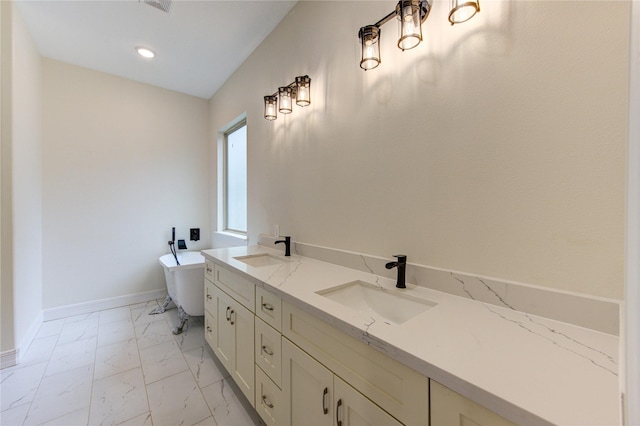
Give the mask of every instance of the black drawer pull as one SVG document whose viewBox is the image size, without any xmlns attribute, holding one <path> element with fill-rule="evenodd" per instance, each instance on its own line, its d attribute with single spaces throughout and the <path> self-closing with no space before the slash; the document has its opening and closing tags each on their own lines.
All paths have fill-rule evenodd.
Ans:
<svg viewBox="0 0 640 426">
<path fill-rule="evenodd" d="M 266 395 L 262 395 L 262 400 L 265 405 L 269 408 L 274 408 L 274 406 L 270 401 Z"/>
<path fill-rule="evenodd" d="M 329 388 L 325 387 L 323 392 L 322 403 L 323 413 L 325 416 L 328 412 L 327 398 L 328 394 L 328 389 Z"/>
</svg>

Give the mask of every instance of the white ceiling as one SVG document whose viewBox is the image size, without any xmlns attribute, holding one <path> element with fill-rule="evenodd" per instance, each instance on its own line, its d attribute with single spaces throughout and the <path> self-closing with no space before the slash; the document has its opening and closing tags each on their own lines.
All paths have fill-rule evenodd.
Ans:
<svg viewBox="0 0 640 426">
<path fill-rule="evenodd" d="M 174 0 L 169 14 L 138 0 L 80 0 L 72 1 L 50 0 L 19 0 L 18 8 L 42 56 L 203 98 L 209 99 L 275 27 L 294 5 L 297 1 L 243 0 L 227 1 L 209 0 L 205 1 Z M 156 51 L 156 57 L 151 60 L 140 57 L 134 49 L 140 45 Z"/>
</svg>

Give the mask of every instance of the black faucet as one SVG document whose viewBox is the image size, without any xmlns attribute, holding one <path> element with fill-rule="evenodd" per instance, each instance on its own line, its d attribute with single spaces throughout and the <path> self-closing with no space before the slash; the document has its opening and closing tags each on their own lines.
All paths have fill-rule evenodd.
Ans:
<svg viewBox="0 0 640 426">
<path fill-rule="evenodd" d="M 397 267 L 398 271 L 396 288 L 406 288 L 405 281 L 406 263 L 407 255 L 394 255 L 398 260 L 394 262 L 389 262 L 384 266 L 388 269 L 391 269 Z"/>
<path fill-rule="evenodd" d="M 285 243 L 285 256 L 289 256 L 291 255 L 290 251 L 291 243 L 291 238 L 292 237 L 288 236 L 283 237 L 286 239 L 282 240 L 275 241 L 274 245 L 275 244 L 282 243 Z"/>
<path fill-rule="evenodd" d="M 170 250 L 174 257 L 178 266 L 180 265 L 177 255 L 175 247 L 175 227 L 173 227 L 172 230 L 172 240 L 168 241 L 168 243 Z M 184 240 L 183 243 L 184 245 Z"/>
</svg>

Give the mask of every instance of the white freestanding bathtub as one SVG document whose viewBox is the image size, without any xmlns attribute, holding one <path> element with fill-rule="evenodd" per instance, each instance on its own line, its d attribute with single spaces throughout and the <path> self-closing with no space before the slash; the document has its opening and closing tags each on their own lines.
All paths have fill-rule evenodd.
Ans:
<svg viewBox="0 0 640 426">
<path fill-rule="evenodd" d="M 161 256 L 159 260 L 164 270 L 168 294 L 163 305 L 151 312 L 151 314 L 162 313 L 172 301 L 177 307 L 180 320 L 180 324 L 173 330 L 173 334 L 180 334 L 185 324 L 187 323 L 190 316 L 204 316 L 204 269 L 205 261 L 200 252 L 192 251 L 190 252 L 178 252 L 177 256 L 180 264 L 178 265 L 172 253 Z"/>
</svg>

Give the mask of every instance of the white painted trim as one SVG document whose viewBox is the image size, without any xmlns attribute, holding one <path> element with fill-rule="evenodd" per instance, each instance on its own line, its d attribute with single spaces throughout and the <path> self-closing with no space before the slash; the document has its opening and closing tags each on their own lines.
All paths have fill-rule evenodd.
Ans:
<svg viewBox="0 0 640 426">
<path fill-rule="evenodd" d="M 164 299 L 167 293 L 165 288 L 160 290 L 156 290 L 133 294 L 104 299 L 59 307 L 46 309 L 43 312 L 44 321 L 48 321 L 78 315 L 86 314 L 102 310 L 115 308 L 148 301 L 156 299 Z"/>
<path fill-rule="evenodd" d="M 29 347 L 35 338 L 44 320 L 42 311 L 40 311 L 37 316 L 32 322 L 26 333 L 19 343 L 17 347 L 19 353 L 26 353 Z M 19 363 L 21 359 L 17 358 L 17 363 Z"/>
<path fill-rule="evenodd" d="M 234 234 L 220 231 L 213 232 L 212 244 L 212 248 L 225 248 L 239 246 L 246 246 L 248 243 L 248 237 L 238 234 Z"/>
<path fill-rule="evenodd" d="M 627 222 L 625 300 L 626 304 L 625 317 L 624 350 L 620 352 L 624 356 L 625 376 L 620 376 L 626 379 L 623 385 L 625 392 L 624 420 L 626 425 L 640 425 L 640 269 L 638 264 L 640 255 L 640 2 L 631 1 L 629 84 L 629 130 L 627 184 Z"/>
<path fill-rule="evenodd" d="M 34 320 L 27 331 L 26 335 L 22 339 L 17 348 L 4 352 L 0 354 L 0 369 L 8 368 L 20 364 L 20 353 L 25 353 L 33 341 L 43 322 L 43 314 L 41 310 L 40 312 Z"/>
<path fill-rule="evenodd" d="M 13 349 L 11 350 L 0 353 L 0 369 L 3 369 L 17 365 L 18 361 L 18 349 Z"/>
</svg>

